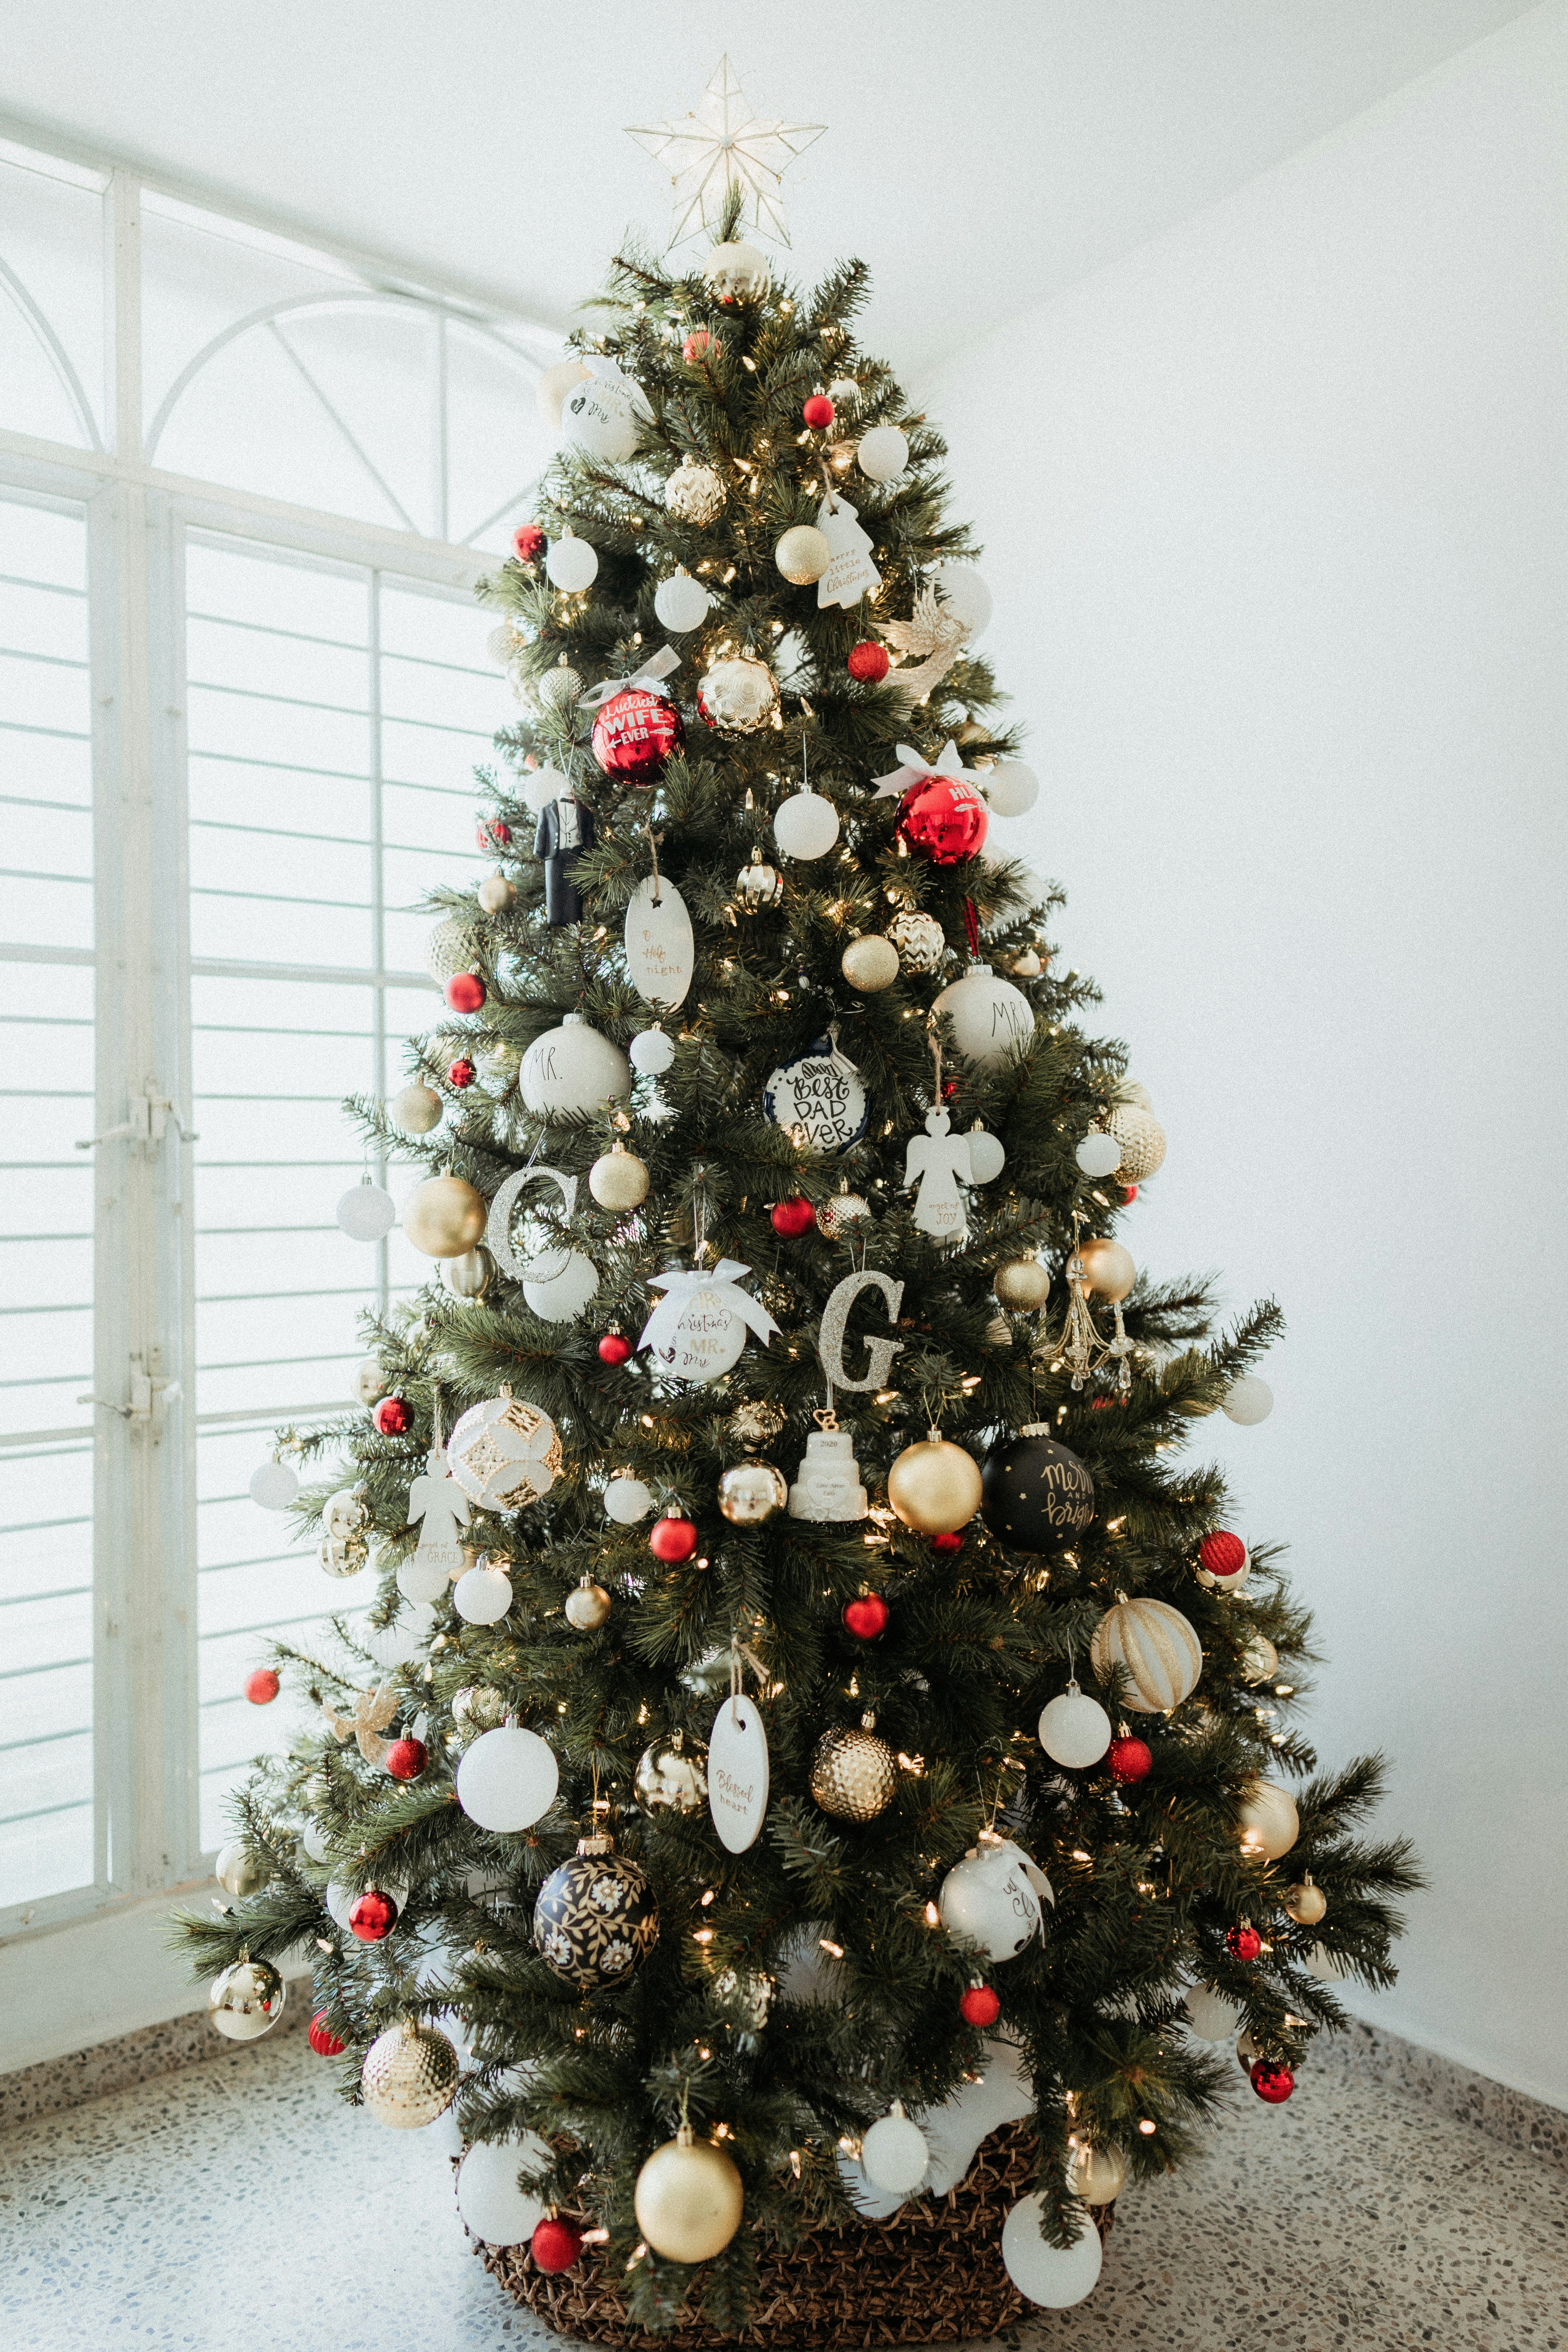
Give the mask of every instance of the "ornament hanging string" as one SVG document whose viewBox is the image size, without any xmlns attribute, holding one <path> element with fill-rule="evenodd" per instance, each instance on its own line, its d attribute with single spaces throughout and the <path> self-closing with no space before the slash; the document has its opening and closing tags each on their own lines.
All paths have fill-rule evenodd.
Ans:
<svg viewBox="0 0 1568 2352">
<path fill-rule="evenodd" d="M 654 887 L 651 904 L 656 907 L 662 905 L 661 882 L 658 855 L 658 845 L 662 839 L 662 833 L 655 834 L 651 821 L 646 821 L 644 828 L 648 839 L 652 868 L 652 876 Z"/>
<path fill-rule="evenodd" d="M 965 895 L 963 912 L 966 939 L 972 959 L 979 956 L 980 938 L 977 914 L 973 898 Z"/>
<path fill-rule="evenodd" d="M 732 1721 L 739 1729 L 740 1720 L 734 1711 L 743 1693 L 744 1665 L 750 1665 L 760 1685 L 765 1687 L 770 1679 L 769 1670 L 752 1650 L 742 1641 L 738 1628 L 731 1632 L 730 1645 L 730 1701 Z"/>
</svg>

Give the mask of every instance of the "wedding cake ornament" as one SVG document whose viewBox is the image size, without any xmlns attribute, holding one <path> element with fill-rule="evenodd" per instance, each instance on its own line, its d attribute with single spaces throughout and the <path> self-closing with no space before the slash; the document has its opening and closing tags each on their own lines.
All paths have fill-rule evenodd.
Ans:
<svg viewBox="0 0 1568 2352">
<path fill-rule="evenodd" d="M 808 1437 L 796 1481 L 789 1490 L 788 1508 L 791 1517 L 819 1523 L 848 1523 L 865 1519 L 868 1513 L 868 1499 L 855 1456 L 852 1433 L 839 1429 L 832 1412 L 820 1412 L 816 1416 L 820 1425 Z"/>
</svg>

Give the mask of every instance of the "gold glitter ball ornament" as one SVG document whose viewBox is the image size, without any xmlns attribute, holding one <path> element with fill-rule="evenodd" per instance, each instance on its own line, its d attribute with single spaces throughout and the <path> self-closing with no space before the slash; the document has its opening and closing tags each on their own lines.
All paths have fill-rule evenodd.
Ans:
<svg viewBox="0 0 1568 2352">
<path fill-rule="evenodd" d="M 484 1196 L 467 1181 L 448 1173 L 429 1179 L 416 1187 L 404 1204 L 401 1221 L 406 1239 L 421 1253 L 437 1259 L 456 1258 L 473 1251 L 483 1239 L 489 1207 Z"/>
<path fill-rule="evenodd" d="M 700 528 L 716 520 L 725 502 L 725 488 L 721 477 L 711 468 L 687 459 L 667 479 L 664 495 L 667 510 L 678 519 Z"/>
<path fill-rule="evenodd" d="M 403 1088 L 389 1100 L 387 1108 L 392 1122 L 405 1135 L 419 1135 L 428 1133 L 440 1123 L 444 1108 L 442 1097 L 430 1087 L 416 1081 Z"/>
<path fill-rule="evenodd" d="M 774 553 L 775 563 L 786 581 L 795 585 L 804 585 L 819 580 L 832 561 L 832 551 L 824 533 L 813 525 L 797 525 L 785 531 L 776 543 Z"/>
<path fill-rule="evenodd" d="M 1034 1312 L 1045 1304 L 1050 1290 L 1050 1272 L 1031 1251 L 1017 1259 L 1006 1262 L 997 1269 L 993 1281 L 994 1293 L 1000 1304 L 1016 1313 Z"/>
<path fill-rule="evenodd" d="M 600 1206 L 617 1213 L 627 1212 L 641 1204 L 647 1195 L 650 1179 L 647 1165 L 617 1139 L 610 1152 L 600 1157 L 590 1168 L 588 1181 L 591 1195 Z"/>
<path fill-rule="evenodd" d="M 770 1400 L 755 1400 L 742 1403 L 731 1413 L 727 1425 L 729 1433 L 738 1444 L 762 1448 L 771 1443 L 784 1428 L 787 1418 L 784 1410 Z"/>
<path fill-rule="evenodd" d="M 860 1727 L 826 1731 L 818 1740 L 811 1762 L 809 1782 L 811 1795 L 821 1810 L 836 1818 L 863 1823 L 877 1818 L 892 1801 L 898 1775 L 891 1750 L 871 1727 L 875 1718 L 868 1713 Z"/>
<path fill-rule="evenodd" d="M 888 927 L 887 937 L 906 971 L 925 974 L 935 971 L 947 949 L 942 925 L 936 918 L 918 908 L 906 908 L 895 916 Z"/>
<path fill-rule="evenodd" d="M 682 2126 L 676 2138 L 657 2148 L 641 2166 L 635 2187 L 634 2204 L 638 2231 L 654 2253 L 676 2263 L 695 2263 L 711 2259 L 731 2242 L 740 2225 L 743 2209 L 743 2184 L 732 2158 L 712 2141 L 698 2140 L 689 2126 Z"/>
<path fill-rule="evenodd" d="M 416 2129 L 430 2123 L 449 2106 L 458 2087 L 459 2063 L 456 2049 L 447 2035 L 432 2026 L 406 2020 L 378 2036 L 365 2055 L 361 2080 L 364 2105 L 375 2120 L 390 2129 Z"/>
<path fill-rule="evenodd" d="M 905 1448 L 895 1460 L 889 1473 L 888 1495 L 890 1507 L 906 1527 L 924 1534 L 954 1532 L 965 1526 L 978 1510 L 982 1497 L 981 1468 L 964 1449 L 934 1434 Z"/>
<path fill-rule="evenodd" d="M 900 962 L 898 951 L 889 940 L 875 933 L 852 940 L 841 956 L 841 971 L 849 984 L 863 993 L 879 992 L 893 983 L 899 975 Z"/>
<path fill-rule="evenodd" d="M 1165 1157 L 1167 1146 L 1164 1131 L 1151 1111 L 1136 1103 L 1123 1102 L 1111 1110 L 1105 1122 L 1106 1129 L 1121 1147 L 1121 1156 L 1117 1173 L 1123 1184 L 1141 1183 L 1158 1171 Z"/>
<path fill-rule="evenodd" d="M 242 2042 L 258 2039 L 278 2023 L 287 2001 L 287 1987 L 279 1970 L 268 1961 L 245 1958 L 221 1972 L 209 1989 L 208 2006 L 212 2024 L 226 2038 Z"/>
<path fill-rule="evenodd" d="M 585 1574 L 579 1584 L 569 1592 L 563 1604 L 563 1612 L 568 1622 L 576 1631 L 595 1631 L 603 1624 L 609 1615 L 612 1603 L 609 1591 Z"/>
</svg>

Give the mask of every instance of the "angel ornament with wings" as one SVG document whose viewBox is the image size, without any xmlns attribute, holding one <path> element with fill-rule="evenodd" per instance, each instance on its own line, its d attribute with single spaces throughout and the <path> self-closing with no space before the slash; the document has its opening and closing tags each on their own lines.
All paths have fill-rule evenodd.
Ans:
<svg viewBox="0 0 1568 2352">
<path fill-rule="evenodd" d="M 968 1135 L 952 1135 L 949 1112 L 939 1104 L 925 1115 L 925 1134 L 911 1137 L 908 1142 L 904 1186 L 917 1188 L 912 1221 L 920 1230 L 939 1240 L 962 1240 L 967 1234 L 967 1210 L 963 1187 L 973 1181 Z"/>
</svg>

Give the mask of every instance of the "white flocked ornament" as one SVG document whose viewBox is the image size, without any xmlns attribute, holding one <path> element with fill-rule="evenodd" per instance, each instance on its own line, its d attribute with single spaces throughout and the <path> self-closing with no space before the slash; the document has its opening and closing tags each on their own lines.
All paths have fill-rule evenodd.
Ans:
<svg viewBox="0 0 1568 2352">
<path fill-rule="evenodd" d="M 453 1592 L 453 1605 L 458 1617 L 466 1623 L 489 1625 L 501 1622 L 510 1609 L 514 1591 L 503 1568 L 480 1561 L 459 1576 Z"/>
<path fill-rule="evenodd" d="M 549 1745 L 533 1732 L 513 1724 L 485 1732 L 466 1748 L 456 1770 L 456 1792 L 460 1807 L 478 1826 L 494 1833 L 511 1833 L 530 1827 L 551 1810 L 560 1781 L 557 1760 Z"/>
<path fill-rule="evenodd" d="M 978 638 L 988 625 L 994 610 L 990 593 L 977 570 L 963 562 L 942 562 L 934 569 L 933 581 L 942 602 L 953 617 L 964 624 L 971 642 Z"/>
<path fill-rule="evenodd" d="M 700 627 L 707 616 L 710 603 L 710 592 L 694 577 L 682 567 L 660 583 L 655 593 L 655 613 L 662 626 L 673 634 L 684 634 Z"/>
<path fill-rule="evenodd" d="M 1076 1148 L 1075 1157 L 1079 1167 L 1085 1175 L 1097 1180 L 1111 1175 L 1120 1164 L 1121 1148 L 1114 1137 L 1094 1130 L 1083 1138 Z"/>
<path fill-rule="evenodd" d="M 879 483 L 894 479 L 904 470 L 909 459 L 909 444 L 906 435 L 896 426 L 881 425 L 868 429 L 861 437 L 857 453 L 859 467 L 868 479 Z"/>
<path fill-rule="evenodd" d="M 1075 1679 L 1041 1710 L 1037 1734 L 1042 1749 L 1055 1761 L 1068 1769 L 1084 1769 L 1101 1760 L 1110 1747 L 1112 1728 L 1108 1714 L 1099 1703 L 1081 1692 Z"/>
<path fill-rule="evenodd" d="M 997 1964 L 1017 1956 L 1039 1928 L 1042 1916 L 1039 1898 L 1026 1874 L 1021 1854 L 1009 1844 L 990 1842 L 970 1851 L 944 1877 L 938 1896 L 939 1916 L 947 1932 L 979 1947 L 989 1962 Z"/>
<path fill-rule="evenodd" d="M 979 1185 L 990 1184 L 1001 1175 L 1005 1165 L 1005 1150 L 999 1139 L 976 1121 L 967 1134 L 972 1181 Z"/>
<path fill-rule="evenodd" d="M 546 571 L 551 583 L 563 593 L 578 593 L 588 590 L 598 573 L 598 556 L 592 543 L 571 533 L 551 542 L 546 558 Z"/>
<path fill-rule="evenodd" d="M 906 2116 L 901 2101 L 895 2101 L 889 2115 L 877 2120 L 863 2136 L 860 2161 L 867 2179 L 879 2191 L 907 2198 L 921 2185 L 930 2163 L 930 2151 L 920 2127 Z"/>
<path fill-rule="evenodd" d="M 992 814 L 1003 818 L 1019 817 L 1033 807 L 1038 796 L 1038 781 L 1034 772 L 1024 762 L 1014 761 L 1000 761 L 987 772 L 977 772 L 976 777 Z"/>
<path fill-rule="evenodd" d="M 1185 2021 L 1195 2038 L 1208 2042 L 1226 2041 L 1237 2032 L 1242 2022 L 1243 2011 L 1239 2006 L 1206 1984 L 1198 1982 L 1189 1989 L 1184 2004 Z"/>
<path fill-rule="evenodd" d="M 825 796 L 804 787 L 783 802 L 773 818 L 774 838 L 782 854 L 805 862 L 821 858 L 831 849 L 838 838 L 840 827 L 837 808 Z"/>
<path fill-rule="evenodd" d="M 543 1034 L 528 1047 L 520 1068 L 519 1089 L 525 1108 L 537 1115 L 587 1113 L 600 1108 L 606 1101 L 625 1097 L 631 1089 L 631 1065 L 622 1049 L 595 1031 L 584 1015 L 567 1013 L 559 1027 Z"/>
<path fill-rule="evenodd" d="M 1012 983 L 998 977 L 988 964 L 973 964 L 963 976 L 938 993 L 931 1012 L 952 1016 L 955 1044 L 967 1058 L 981 1066 L 999 1066 L 1014 1050 L 1032 1045 L 1035 1033 L 1035 1017 L 1026 997 Z"/>
<path fill-rule="evenodd" d="M 675 1047 L 673 1039 L 658 1024 L 639 1034 L 633 1039 L 629 1051 L 630 1063 L 638 1076 L 655 1077 L 668 1070 L 674 1059 Z"/>
<path fill-rule="evenodd" d="M 626 1526 L 634 1525 L 649 1516 L 654 1507 L 654 1495 L 644 1482 L 626 1473 L 612 1477 L 604 1489 L 604 1504 L 606 1515 L 616 1524 Z"/>
<path fill-rule="evenodd" d="M 298 1496 L 299 1480 L 293 1470 L 276 1458 L 260 1465 L 249 1478 L 248 1490 L 252 1500 L 264 1508 L 274 1511 L 287 1509 Z"/>
<path fill-rule="evenodd" d="M 1002 2234 L 1003 2261 L 1014 2286 L 1029 2301 L 1045 2308 L 1062 2309 L 1078 2305 L 1091 2293 L 1100 2277 L 1103 2249 L 1098 2230 L 1086 2211 L 1076 2244 L 1065 2251 L 1054 2245 L 1041 2233 L 1042 2199 L 1037 2191 L 1015 2206 L 1006 2217 Z"/>
<path fill-rule="evenodd" d="M 553 2163 L 553 2151 L 538 2134 L 526 2130 L 516 2138 L 476 2143 L 468 2149 L 457 2171 L 456 2194 L 459 2216 L 473 2239 L 495 2247 L 519 2246 L 529 2239 L 549 2208 L 546 2200 L 519 2188 L 519 2171 L 543 2172 Z"/>
<path fill-rule="evenodd" d="M 353 1239 L 368 1243 L 379 1242 L 397 1222 L 396 1205 L 387 1191 L 367 1179 L 343 1193 L 337 1205 L 336 1220 L 342 1232 Z"/>
<path fill-rule="evenodd" d="M 1273 1409 L 1273 1393 L 1268 1384 L 1257 1376 L 1247 1375 L 1234 1381 L 1222 1400 L 1222 1410 L 1232 1422 L 1244 1426 L 1256 1425 L 1267 1418 Z"/>
</svg>

